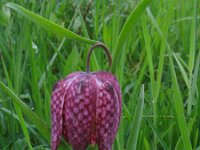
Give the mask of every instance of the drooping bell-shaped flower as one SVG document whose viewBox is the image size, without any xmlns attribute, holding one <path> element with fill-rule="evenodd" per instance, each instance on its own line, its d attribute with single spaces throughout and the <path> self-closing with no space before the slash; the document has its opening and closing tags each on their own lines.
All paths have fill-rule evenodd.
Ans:
<svg viewBox="0 0 200 150">
<path fill-rule="evenodd" d="M 62 80 L 58 81 L 58 83 L 54 86 L 51 99 L 51 115 L 52 119 L 51 138 L 51 146 L 52 150 L 56 150 L 60 142 L 62 135 L 67 142 L 71 145 L 74 150 L 86 150 L 89 144 L 95 145 L 97 143 L 99 150 L 111 150 L 112 145 L 118 128 L 121 114 L 121 94 L 120 87 L 116 78 L 114 75 L 108 72 L 90 72 L 89 67 L 90 57 L 93 50 L 97 47 L 103 48 L 109 58 L 110 66 L 112 62 L 111 56 L 107 47 L 100 43 L 96 43 L 98 44 L 93 45 L 89 51 L 87 61 L 87 72 L 78 72 L 72 73 Z"/>
</svg>

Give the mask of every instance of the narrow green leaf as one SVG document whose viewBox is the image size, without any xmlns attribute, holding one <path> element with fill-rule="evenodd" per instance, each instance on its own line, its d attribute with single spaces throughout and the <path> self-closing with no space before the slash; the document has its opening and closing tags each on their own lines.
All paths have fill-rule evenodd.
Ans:
<svg viewBox="0 0 200 150">
<path fill-rule="evenodd" d="M 14 102 L 14 106 L 16 111 L 19 118 L 19 121 L 23 132 L 28 145 L 31 150 L 33 149 L 31 144 L 29 135 L 25 122 L 24 118 L 22 114 L 21 110 L 18 105 Z M 4 71 L 9 87 L 12 88 L 12 91 L 13 89 L 11 81 L 9 76 L 8 73 L 7 69 L 4 62 L 3 56 L 1 57 Z"/>
<path fill-rule="evenodd" d="M 186 72 L 184 68 L 185 67 L 187 71 L 188 67 L 187 66 L 181 58 L 178 59 L 178 58 L 174 53 L 172 50 L 172 54 L 178 65 L 182 74 L 184 80 L 187 87 L 189 87 L 189 80 Z M 160 28 L 155 18 L 151 12 L 150 8 L 148 7 L 146 11 L 147 11 L 147 14 L 150 19 L 152 22 L 152 23 L 156 29 L 162 39 L 164 38 L 163 35 L 163 33 Z M 171 51 L 171 48 L 168 42 L 169 41 L 165 41 L 168 43 L 166 43 L 167 49 Z"/>
<path fill-rule="evenodd" d="M 41 89 L 44 82 L 46 78 L 46 76 L 53 64 L 57 57 L 59 52 L 60 52 L 63 45 L 66 39 L 67 38 L 63 38 L 63 39 L 60 44 L 58 48 L 57 47 L 56 51 L 49 62 L 46 68 L 45 73 L 44 71 L 38 83 L 39 90 L 40 89 Z"/>
<path fill-rule="evenodd" d="M 200 82 L 199 78 L 200 74 L 199 75 L 200 69 L 200 49 L 196 58 L 196 61 L 195 66 L 193 79 L 192 90 L 196 90 L 197 95 L 199 95 L 200 93 L 200 88 L 197 86 L 199 86 L 198 82 L 199 84 L 198 79 Z M 197 97 L 197 100 L 196 104 L 198 105 L 195 105 L 196 115 L 197 113 L 197 119 L 199 123 L 200 121 L 200 96 Z"/>
<path fill-rule="evenodd" d="M 181 63 L 177 57 L 173 52 L 172 54 L 178 65 L 183 76 L 183 78 L 187 87 L 189 88 L 189 81 L 188 76 L 186 72 Z"/>
<path fill-rule="evenodd" d="M 154 85 L 155 81 L 154 72 L 153 60 L 151 44 L 151 40 L 150 35 L 148 31 L 147 26 L 146 16 L 144 14 L 142 18 L 141 21 L 142 19 L 142 24 L 143 32 L 145 43 L 145 47 L 147 55 L 148 64 L 149 68 L 150 76 L 151 85 L 153 96 L 155 99 L 154 94 Z"/>
<path fill-rule="evenodd" d="M 156 129 L 155 127 L 149 120 L 148 122 L 149 126 L 151 127 L 153 131 L 157 136 L 159 141 L 162 146 L 163 149 L 165 150 L 169 150 L 169 149 L 167 145 L 163 139 L 162 138 L 158 130 L 157 131 L 157 127 Z"/>
<path fill-rule="evenodd" d="M 78 64 L 80 60 L 80 55 L 78 51 L 78 49 L 75 45 L 73 49 L 66 60 L 65 64 L 64 67 L 65 65 L 64 70 L 65 68 L 64 72 L 64 75 L 66 75 L 76 70 Z"/>
<path fill-rule="evenodd" d="M 84 21 L 83 17 L 78 4 L 76 4 L 77 11 L 81 21 L 81 24 L 83 31 L 84 36 L 88 38 L 89 40 L 89 35 L 88 31 L 86 27 L 86 25 Z M 93 53 L 93 57 L 91 59 L 91 63 L 92 65 L 90 66 L 96 70 L 99 70 L 99 67 L 100 69 L 96 56 L 94 51 Z M 88 48 L 90 47 L 86 46 L 87 49 L 90 49 Z"/>
<path fill-rule="evenodd" d="M 196 23 L 197 15 L 196 17 L 197 11 L 197 0 L 193 0 L 193 16 L 191 28 L 190 42 L 190 46 L 189 61 L 189 77 L 190 85 L 188 95 L 188 103 L 187 112 L 189 116 L 191 112 L 193 99 L 194 91 L 192 91 L 192 86 L 191 88 L 192 84 L 193 72 L 195 60 L 195 55 L 196 39 Z"/>
<path fill-rule="evenodd" d="M 134 98 L 137 97 L 137 96 L 139 92 L 139 89 L 141 88 L 139 88 L 142 82 L 142 81 L 144 78 L 146 71 L 146 70 L 148 63 L 147 59 L 143 59 L 145 60 L 143 65 L 142 66 L 140 70 L 141 70 L 138 76 L 138 78 L 135 84 L 135 86 L 133 90 L 133 92 L 132 92 L 130 97 Z M 133 109 L 132 105 L 133 107 L 135 102 L 134 99 L 130 99 L 128 103 L 128 106 L 127 106 L 130 111 L 130 113 L 133 113 Z M 131 120 L 133 118 L 132 116 Z"/>
<path fill-rule="evenodd" d="M 124 110 L 123 114 L 124 113 L 123 115 L 128 118 L 129 121 L 131 121 L 131 114 L 126 105 L 127 104 L 122 103 L 123 107 L 123 112 Z"/>
<path fill-rule="evenodd" d="M 163 36 L 161 42 L 160 52 L 159 59 L 157 74 L 156 76 L 157 76 L 156 82 L 155 99 L 155 105 L 156 103 L 160 92 L 161 82 L 163 71 L 165 56 L 165 52 L 167 44 L 167 42 L 168 32 L 171 21 L 173 14 L 173 9 L 176 1 L 174 0 L 175 1 L 170 1 L 169 8 L 166 15 L 167 16 L 165 22 L 164 26 L 163 27 L 163 32 L 162 30 Z"/>
<path fill-rule="evenodd" d="M 37 24 L 47 30 L 54 33 L 55 34 L 59 36 L 64 37 L 70 38 L 75 40 L 80 41 L 84 43 L 93 44 L 97 42 L 97 41 L 92 40 L 82 37 L 63 27 L 50 21 L 49 20 L 38 15 L 18 5 L 13 3 L 7 3 L 6 6 L 16 11 L 20 14 Z"/>
<path fill-rule="evenodd" d="M 17 95 L 2 82 L 0 80 L 0 86 L 5 93 L 10 97 L 12 98 L 15 103 L 19 106 L 22 111 L 30 120 L 32 122 L 36 125 L 37 128 L 40 132 L 46 139 L 46 140 L 50 141 L 50 130 L 46 123 L 42 120 L 41 119 L 41 118 L 30 109 Z"/>
<path fill-rule="evenodd" d="M 130 34 L 131 34 L 138 19 L 145 10 L 147 6 L 148 6 L 151 1 L 152 0 L 144 0 L 138 4 L 127 19 L 120 33 L 119 37 L 117 41 L 117 45 L 114 52 L 113 56 L 113 60 L 112 71 L 115 72 L 117 67 L 118 65 L 119 67 L 120 60 L 119 62 L 120 57 L 124 51 L 123 49 L 125 41 L 127 41 L 128 38 Z"/>
<path fill-rule="evenodd" d="M 175 71 L 173 62 L 172 57 L 171 51 L 169 51 L 169 56 L 170 68 L 172 80 L 173 99 L 174 102 L 176 115 L 178 124 L 180 131 L 184 146 L 185 150 L 192 150 L 191 142 L 190 141 L 189 137 L 188 130 L 184 114 L 184 112 L 183 107 L 184 109 L 182 98 L 180 89 L 178 83 Z"/>
<path fill-rule="evenodd" d="M 56 51 L 49 62 L 46 68 L 46 69 L 45 73 L 44 71 L 39 81 L 38 86 L 40 90 L 42 86 L 42 85 L 45 80 L 46 75 L 49 71 L 57 57 L 59 52 L 60 52 L 63 46 L 65 41 L 66 41 L 66 38 L 63 38 L 58 47 L 59 48 L 55 48 L 55 52 Z M 72 18 L 68 27 L 68 29 L 70 29 L 78 13 L 78 10 L 77 10 Z M 81 0 L 79 4 L 80 5 L 82 4 L 83 0 Z"/>
<path fill-rule="evenodd" d="M 144 105 L 144 85 L 142 85 L 140 93 L 140 95 L 137 106 L 136 107 L 134 118 L 132 121 L 132 125 L 130 134 L 128 138 L 127 146 L 127 150 L 136 150 L 138 137 L 139 135 L 140 126 L 142 118 L 142 114 Z"/>
<path fill-rule="evenodd" d="M 80 18 L 83 31 L 84 36 L 88 38 L 89 38 L 89 35 L 84 21 L 81 11 L 77 2 L 75 1 L 77 11 Z"/>
<path fill-rule="evenodd" d="M 31 81 L 31 91 L 33 92 L 31 92 L 34 103 L 34 109 L 35 113 L 40 114 L 38 115 L 42 115 L 40 116 L 41 118 L 43 114 L 42 111 L 42 103 L 41 99 L 40 92 L 39 90 L 34 90 L 37 89 L 38 89 L 38 80 L 39 80 L 37 75 L 35 74 L 38 74 L 37 68 L 37 64 L 36 59 L 34 52 L 34 49 L 29 49 L 30 62 L 31 78 L 30 77 Z"/>
<path fill-rule="evenodd" d="M 190 136 L 192 131 L 195 127 L 194 126 L 195 124 L 196 116 L 192 117 L 194 118 L 191 118 L 187 124 L 188 128 L 188 133 Z M 182 138 L 180 135 L 180 139 L 179 137 L 177 144 L 176 142 L 175 150 L 180 150 L 184 148 Z"/>
<path fill-rule="evenodd" d="M 191 29 L 190 42 L 190 46 L 189 61 L 189 70 L 191 74 L 192 72 L 194 67 L 195 57 L 195 49 L 196 43 L 195 45 L 196 41 L 196 25 L 197 15 L 196 17 L 197 11 L 197 0 L 193 0 L 193 13 L 192 22 Z"/>
</svg>

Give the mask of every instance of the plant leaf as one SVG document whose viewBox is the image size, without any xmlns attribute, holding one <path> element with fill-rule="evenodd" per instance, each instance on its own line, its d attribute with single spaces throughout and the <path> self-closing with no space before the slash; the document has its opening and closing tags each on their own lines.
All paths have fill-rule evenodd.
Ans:
<svg viewBox="0 0 200 150">
<path fill-rule="evenodd" d="M 172 59 L 172 55 L 170 50 L 168 50 L 169 56 L 170 69 L 171 73 L 172 81 L 173 99 L 175 108 L 176 118 L 177 116 L 177 121 L 180 131 L 184 147 L 187 150 L 192 150 L 191 142 L 190 141 L 188 131 L 187 125 L 184 114 L 184 109 L 182 97 L 179 85 L 177 80 L 176 73 L 174 68 L 174 64 Z"/>
<path fill-rule="evenodd" d="M 129 136 L 127 146 L 127 150 L 136 150 L 138 137 L 139 134 L 140 126 L 142 118 L 142 114 L 144 105 L 144 85 L 142 85 L 140 93 L 140 95 L 137 106 L 136 107 L 134 118 L 132 121 L 131 131 Z"/>
<path fill-rule="evenodd" d="M 136 23 L 138 19 L 142 14 L 151 1 L 152 0 L 144 0 L 135 7 L 137 8 L 135 8 L 127 19 L 120 33 L 117 43 L 117 45 L 114 52 L 113 59 L 112 71 L 115 72 L 117 67 L 117 65 L 118 67 L 120 62 L 119 59 L 123 52 L 125 52 L 124 48 L 123 50 L 124 45 L 126 42 L 129 36 L 132 32 L 134 28 L 133 28 Z"/>
<path fill-rule="evenodd" d="M 82 37 L 63 27 L 57 24 L 52 22 L 47 19 L 40 16 L 22 7 L 16 4 L 12 3 L 7 3 L 6 6 L 16 11 L 23 16 L 37 24 L 47 30 L 54 33 L 55 34 L 60 36 L 63 37 L 71 38 L 72 39 L 83 42 L 83 43 L 94 44 L 97 42 L 98 41 L 96 41 Z"/>
<path fill-rule="evenodd" d="M 7 95 L 13 99 L 13 100 L 19 107 L 22 111 L 30 120 L 32 122 L 36 125 L 37 128 L 40 132 L 46 139 L 46 140 L 50 141 L 50 130 L 46 123 L 42 120 L 41 119 L 38 115 L 33 112 L 21 99 L 10 89 L 2 82 L 0 80 L 0 86 L 2 89 Z"/>
</svg>

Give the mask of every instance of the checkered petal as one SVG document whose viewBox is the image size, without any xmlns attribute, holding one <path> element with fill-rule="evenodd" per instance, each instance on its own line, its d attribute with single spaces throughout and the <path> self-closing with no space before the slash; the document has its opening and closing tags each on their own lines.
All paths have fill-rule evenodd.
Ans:
<svg viewBox="0 0 200 150">
<path fill-rule="evenodd" d="M 51 146 L 52 150 L 56 150 L 58 145 L 59 145 L 61 139 L 62 131 L 62 127 L 63 121 L 62 114 L 63 110 L 64 98 L 65 95 L 64 94 L 65 90 L 62 83 L 63 83 L 63 81 L 59 81 L 54 87 L 53 92 L 51 98 L 51 115 L 52 119 L 51 136 Z"/>
<path fill-rule="evenodd" d="M 120 117 L 121 113 L 121 106 L 120 108 L 121 100 L 120 89 L 121 88 L 117 89 L 118 82 L 112 74 L 104 72 L 99 72 L 97 73 L 93 73 L 96 75 L 97 87 L 97 93 L 96 112 L 96 129 L 98 142 L 97 142 L 99 149 L 100 150 L 110 150 L 114 141 L 115 135 L 116 135 L 119 124 Z"/>
<path fill-rule="evenodd" d="M 52 150 L 56 150 L 60 141 L 62 134 L 66 141 L 71 145 L 74 150 L 86 150 L 89 144 L 93 145 L 97 144 L 100 150 L 111 150 L 114 140 L 119 124 L 121 113 L 121 93 L 119 85 L 117 80 L 114 75 L 106 72 L 102 72 L 88 73 L 81 72 L 71 74 L 63 80 L 58 82 L 55 87 L 52 94 L 51 106 L 52 120 Z"/>
<path fill-rule="evenodd" d="M 64 127 L 68 130 L 67 134 L 69 138 L 68 137 L 68 142 L 72 145 L 73 149 L 74 150 L 86 150 L 87 146 L 91 143 L 95 144 L 96 142 L 95 121 L 95 112 L 97 89 L 96 90 L 95 78 L 93 78 L 91 74 L 80 74 L 74 81 L 68 89 L 66 95 L 68 95 L 66 98 L 65 108 L 64 112 L 65 116 L 65 123 Z"/>
<path fill-rule="evenodd" d="M 66 135 L 65 137 L 67 131 L 65 127 L 65 129 L 63 129 L 63 112 L 65 100 L 67 95 L 65 94 L 68 88 L 72 82 L 75 78 L 78 73 L 79 75 L 79 72 L 78 72 L 70 74 L 66 79 L 60 81 L 54 86 L 51 98 L 51 116 L 52 120 L 51 135 L 51 146 L 52 150 L 56 150 L 60 142 L 62 134 L 64 134 L 65 138 L 67 139 Z"/>
</svg>

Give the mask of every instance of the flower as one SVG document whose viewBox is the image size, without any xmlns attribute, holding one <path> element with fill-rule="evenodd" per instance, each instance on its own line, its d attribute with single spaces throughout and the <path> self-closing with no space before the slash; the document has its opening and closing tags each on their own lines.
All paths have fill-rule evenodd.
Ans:
<svg viewBox="0 0 200 150">
<path fill-rule="evenodd" d="M 111 57 L 107 47 L 101 43 L 96 43 L 98 44 L 93 45 L 89 52 L 87 62 L 87 67 L 86 72 L 78 72 L 72 73 L 62 80 L 58 81 L 58 83 L 54 86 L 51 99 L 51 115 L 52 119 L 51 140 L 51 146 L 52 150 L 56 150 L 60 142 L 62 134 L 65 140 L 71 145 L 74 150 L 86 150 L 88 145 L 90 144 L 94 145 L 97 144 L 100 150 L 110 150 L 112 146 L 119 124 L 121 113 L 121 94 L 120 87 L 116 78 L 114 75 L 108 72 L 89 72 L 89 67 L 90 57 L 93 50 L 97 47 L 102 47 L 105 51 L 108 56 L 111 65 Z"/>
</svg>

